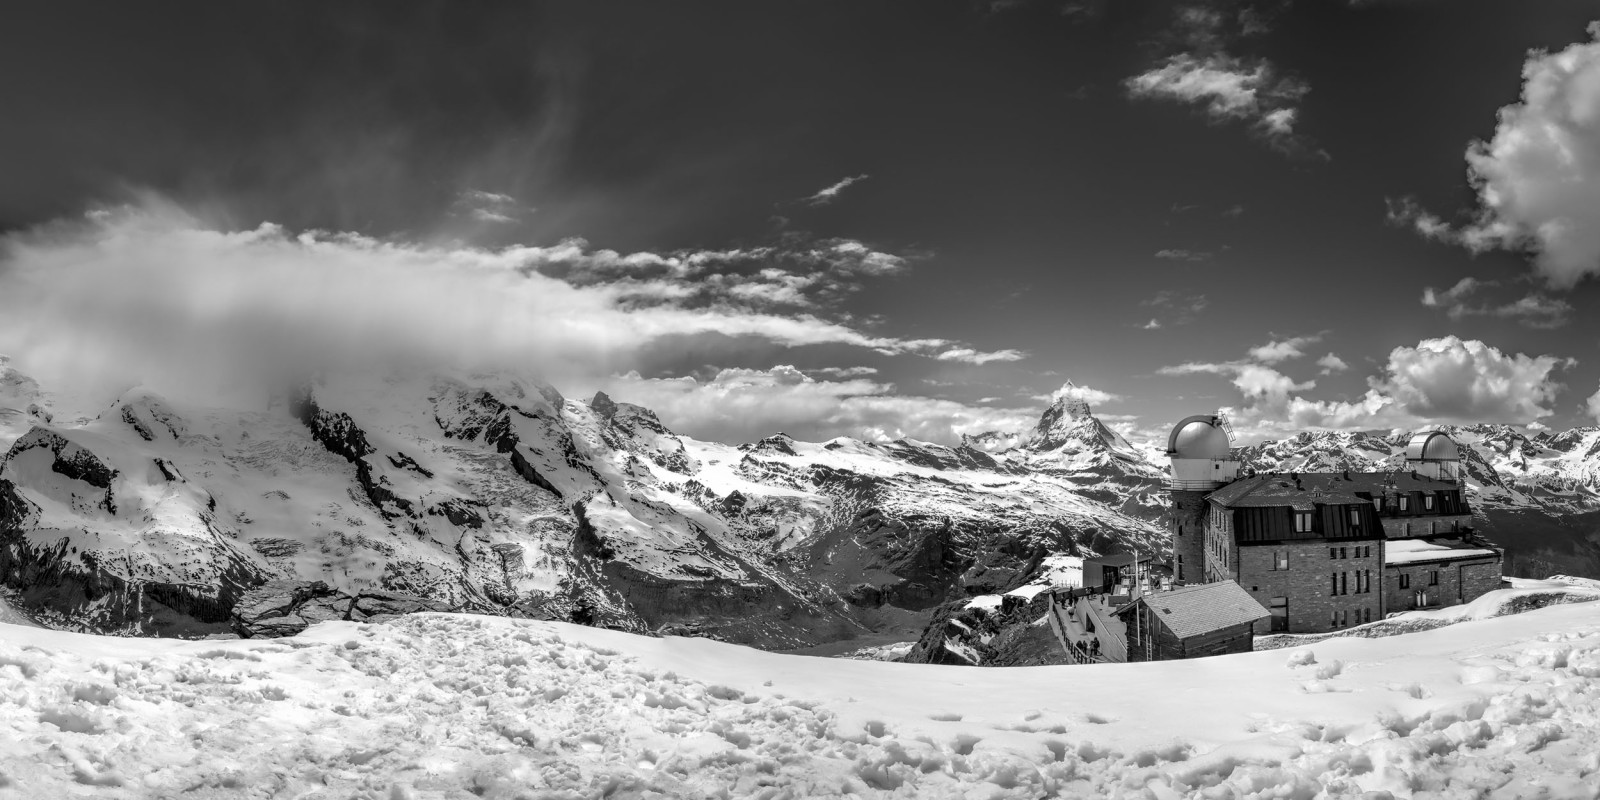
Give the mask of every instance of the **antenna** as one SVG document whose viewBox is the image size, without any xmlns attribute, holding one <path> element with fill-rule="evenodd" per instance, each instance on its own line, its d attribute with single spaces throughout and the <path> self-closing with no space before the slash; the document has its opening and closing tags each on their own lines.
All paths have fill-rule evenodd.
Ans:
<svg viewBox="0 0 1600 800">
<path fill-rule="evenodd" d="M 1234 430 L 1226 414 L 1225 410 L 1220 409 L 1215 413 L 1215 418 L 1219 427 L 1224 431 L 1227 436 L 1230 446 L 1234 444 L 1236 439 Z"/>
</svg>

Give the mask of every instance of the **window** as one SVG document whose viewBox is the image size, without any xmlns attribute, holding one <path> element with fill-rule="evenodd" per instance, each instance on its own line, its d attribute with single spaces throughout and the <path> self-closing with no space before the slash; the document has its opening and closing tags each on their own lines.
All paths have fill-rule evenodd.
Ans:
<svg viewBox="0 0 1600 800">
<path fill-rule="evenodd" d="M 1399 575 L 1399 589 L 1406 589 L 1410 587 L 1410 574 L 1404 574 Z"/>
<path fill-rule="evenodd" d="M 1340 589 L 1339 594 L 1348 594 L 1348 572 L 1340 572 Z"/>
<path fill-rule="evenodd" d="M 1330 559 L 1334 559 L 1337 558 L 1337 548 L 1330 548 L 1329 551 Z"/>
<path fill-rule="evenodd" d="M 1289 570 L 1288 560 L 1289 556 L 1288 551 L 1275 551 L 1275 564 L 1274 569 L 1279 570 Z"/>
<path fill-rule="evenodd" d="M 1312 516 L 1311 512 L 1295 512 L 1295 532 L 1310 532 L 1312 529 Z"/>
<path fill-rule="evenodd" d="M 1361 523 L 1361 517 L 1359 507 L 1352 507 L 1349 509 L 1350 523 L 1353 526 L 1359 527 Z"/>
<path fill-rule="evenodd" d="M 1341 547 L 1339 550 L 1339 559 L 1348 559 L 1347 548 Z"/>
<path fill-rule="evenodd" d="M 1349 613 L 1347 609 L 1340 612 L 1341 618 L 1341 626 L 1348 626 L 1349 622 Z"/>
<path fill-rule="evenodd" d="M 1425 510 L 1433 510 L 1435 499 L 1432 495 L 1425 495 L 1423 499 Z"/>
<path fill-rule="evenodd" d="M 1272 597 L 1269 602 L 1269 609 L 1271 616 L 1271 631 L 1288 631 L 1288 597 Z"/>
<path fill-rule="evenodd" d="M 1333 611 L 1331 614 L 1330 626 L 1336 628 L 1338 627 L 1339 619 L 1339 615 L 1337 611 Z"/>
<path fill-rule="evenodd" d="M 1363 610 L 1362 614 L 1363 618 L 1363 622 L 1371 622 L 1371 607 L 1364 609 Z"/>
<path fill-rule="evenodd" d="M 1438 570 L 1432 570 L 1430 573 L 1429 585 L 1439 585 L 1439 574 L 1440 574 Z"/>
<path fill-rule="evenodd" d="M 1338 573 L 1330 573 L 1331 581 L 1331 586 L 1330 595 L 1338 595 Z"/>
<path fill-rule="evenodd" d="M 1409 510 L 1409 496 L 1400 496 L 1398 499 L 1399 503 L 1398 510 L 1404 512 Z"/>
</svg>

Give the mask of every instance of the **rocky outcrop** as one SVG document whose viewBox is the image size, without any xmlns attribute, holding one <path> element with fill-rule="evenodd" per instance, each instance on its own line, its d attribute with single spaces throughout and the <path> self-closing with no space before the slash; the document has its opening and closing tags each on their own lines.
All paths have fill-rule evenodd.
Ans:
<svg viewBox="0 0 1600 800">
<path fill-rule="evenodd" d="M 334 620 L 377 622 L 407 614 L 423 612 L 445 612 L 459 610 L 441 602 L 395 593 L 370 592 L 351 595 L 339 592 L 320 581 L 275 580 L 245 591 L 234 606 L 230 620 L 234 631 L 243 638 L 271 638 L 292 636 L 318 622 Z"/>
</svg>

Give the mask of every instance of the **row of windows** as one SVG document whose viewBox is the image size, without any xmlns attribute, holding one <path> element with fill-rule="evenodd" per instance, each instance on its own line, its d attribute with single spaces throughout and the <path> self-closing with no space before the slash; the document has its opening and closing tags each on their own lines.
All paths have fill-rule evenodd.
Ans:
<svg viewBox="0 0 1600 800">
<path fill-rule="evenodd" d="M 1399 574 L 1399 581 L 1398 585 L 1400 589 L 1406 589 L 1410 588 L 1411 582 L 1411 575 L 1406 573 Z M 1431 570 L 1429 574 L 1429 580 L 1428 585 L 1438 585 L 1440 574 L 1438 570 Z"/>
<path fill-rule="evenodd" d="M 1330 574 L 1331 580 L 1331 595 L 1337 595 L 1350 594 L 1349 578 L 1350 572 L 1337 572 Z M 1371 570 L 1355 571 L 1355 593 L 1370 593 L 1372 589 L 1371 580 Z"/>
<path fill-rule="evenodd" d="M 1401 495 L 1397 497 L 1398 511 L 1402 512 L 1406 512 L 1410 510 L 1410 497 L 1407 495 Z M 1435 508 L 1435 497 L 1430 494 L 1424 494 L 1422 498 L 1423 504 L 1423 509 L 1431 511 Z M 1373 498 L 1372 502 L 1375 508 L 1382 512 L 1387 506 L 1382 498 Z"/>
<path fill-rule="evenodd" d="M 1301 533 L 1313 531 L 1313 512 L 1307 511 L 1297 511 L 1294 515 L 1294 531 Z M 1361 527 L 1361 515 L 1359 507 L 1350 507 L 1348 512 L 1350 525 L 1356 527 Z"/>
<path fill-rule="evenodd" d="M 1346 559 L 1350 557 L 1348 550 L 1354 549 L 1354 557 L 1359 558 L 1370 558 L 1372 555 L 1372 546 L 1357 546 L 1353 548 L 1340 547 L 1336 548 L 1330 547 L 1329 552 L 1330 559 Z"/>
<path fill-rule="evenodd" d="M 1350 608 L 1331 611 L 1331 625 L 1336 628 L 1345 627 L 1351 624 L 1351 617 Z M 1354 624 L 1361 624 L 1372 621 L 1372 608 L 1363 609 L 1357 609 L 1354 615 Z"/>
</svg>

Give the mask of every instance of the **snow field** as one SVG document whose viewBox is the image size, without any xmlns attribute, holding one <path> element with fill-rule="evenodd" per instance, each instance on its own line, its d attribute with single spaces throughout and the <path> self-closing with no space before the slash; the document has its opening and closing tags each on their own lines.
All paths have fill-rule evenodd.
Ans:
<svg viewBox="0 0 1600 800">
<path fill-rule="evenodd" d="M 996 669 L 929 666 L 785 656 L 698 639 L 655 639 L 564 624 L 424 613 L 385 624 L 324 623 L 293 639 L 242 641 L 117 639 L 3 625 L 0 634 L 0 797 L 604 798 L 1041 798 L 1600 797 L 1600 607 L 1584 602 L 1380 640 L 1342 639 L 1293 650 L 1154 664 Z"/>
</svg>

